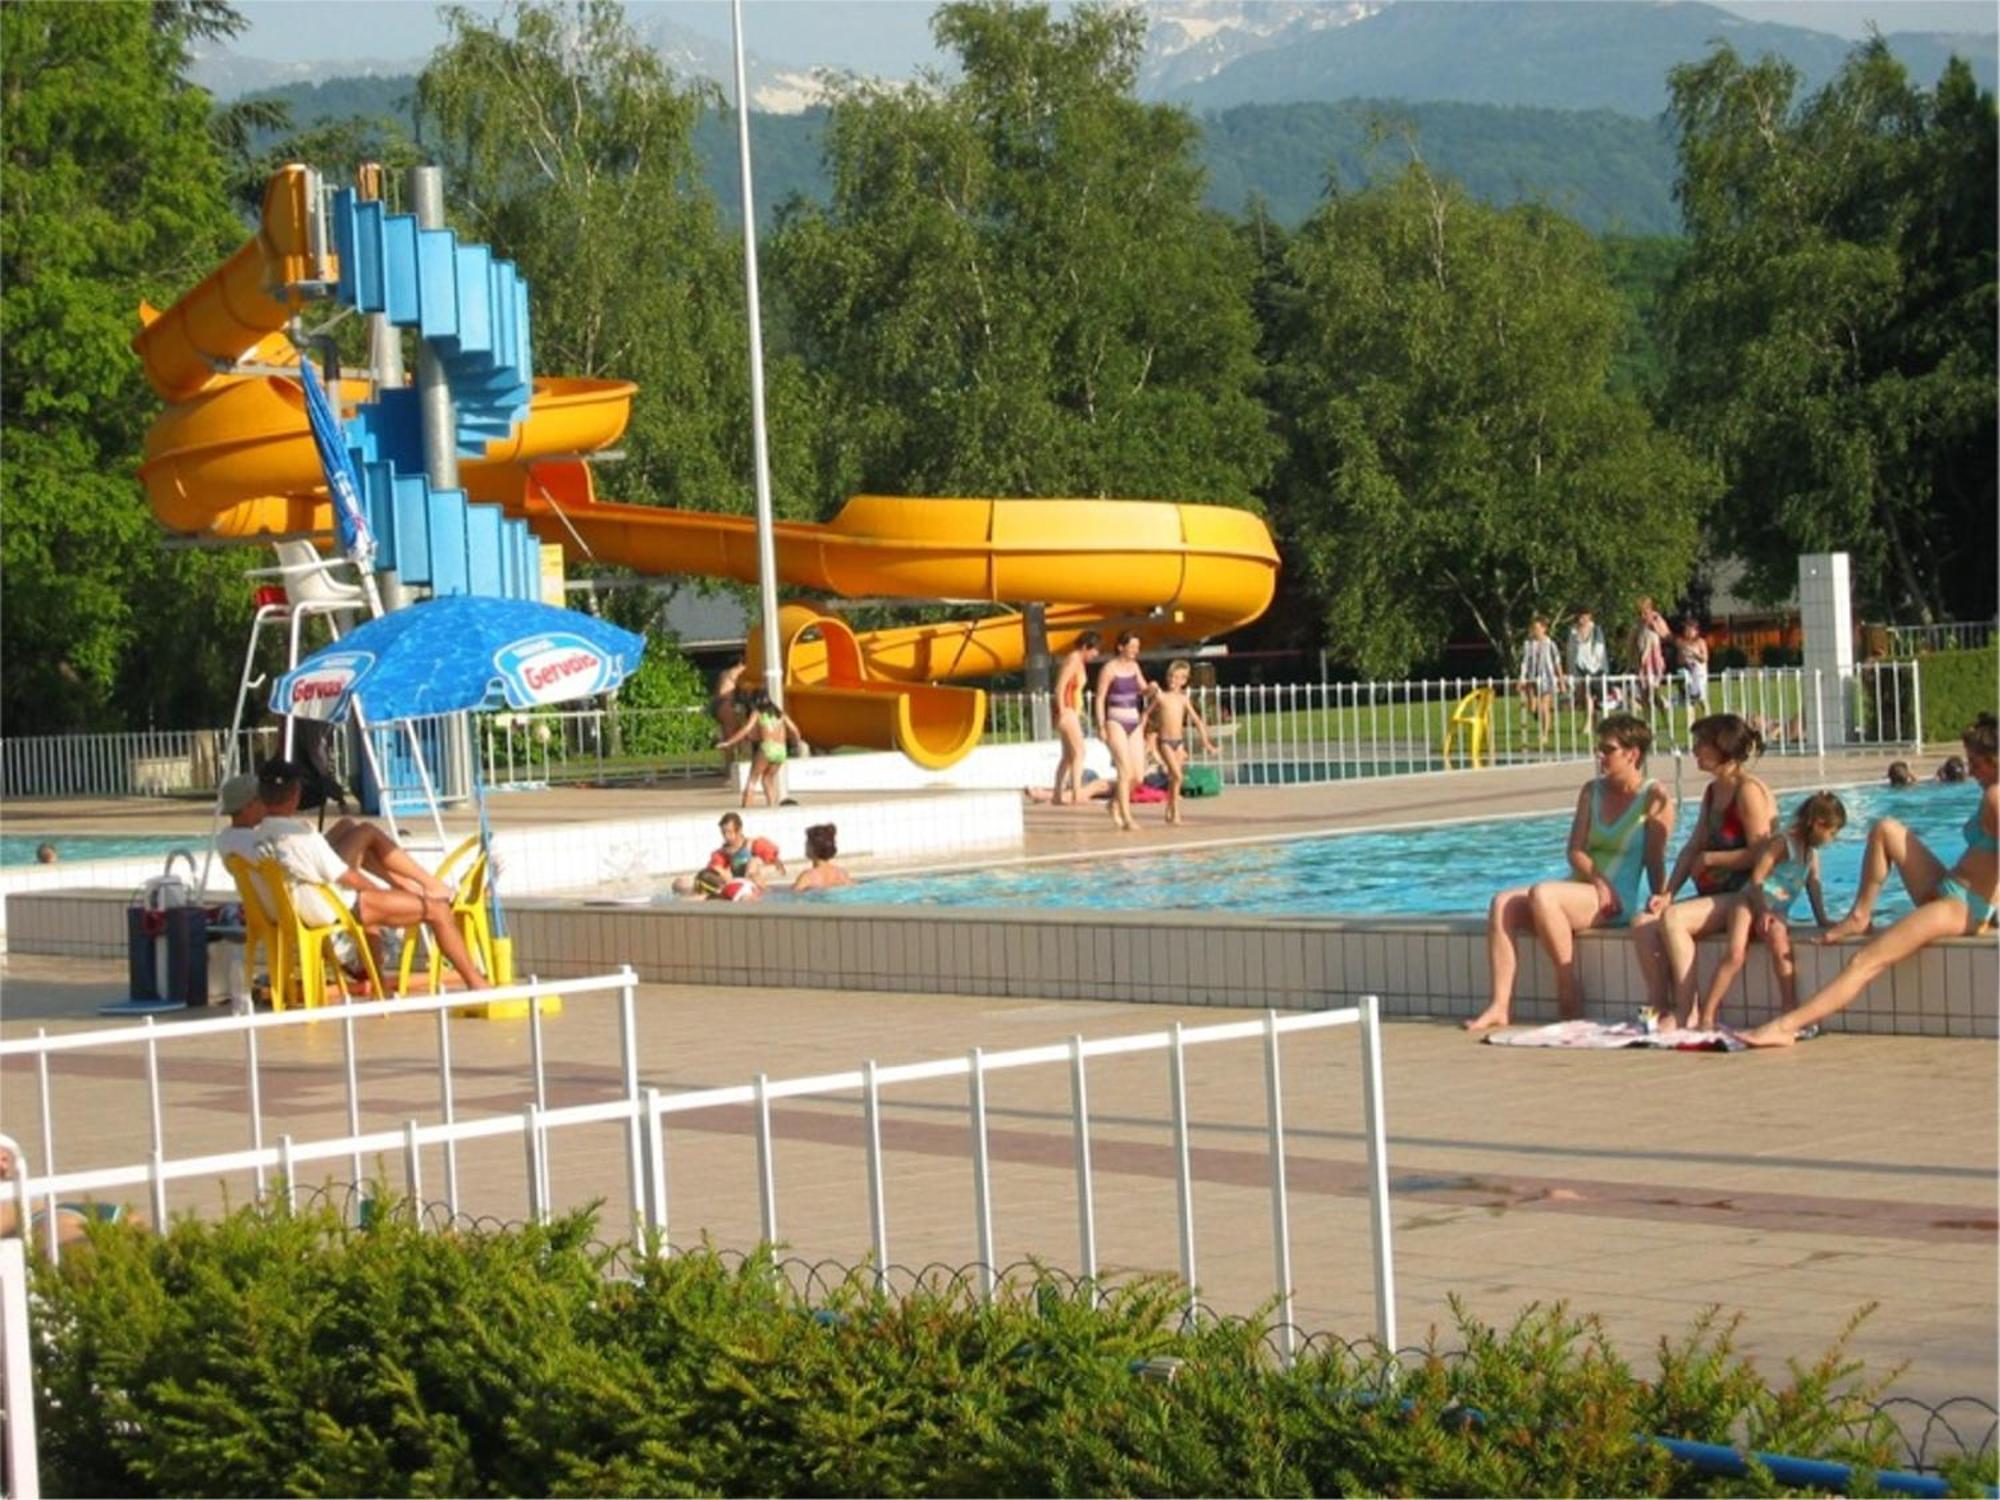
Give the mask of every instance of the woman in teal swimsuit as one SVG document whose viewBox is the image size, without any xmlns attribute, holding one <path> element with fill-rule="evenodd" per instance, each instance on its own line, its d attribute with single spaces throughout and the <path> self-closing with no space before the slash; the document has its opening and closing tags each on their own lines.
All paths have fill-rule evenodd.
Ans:
<svg viewBox="0 0 2000 1500">
<path fill-rule="evenodd" d="M 1823 944 L 1870 932 L 1874 904 L 1892 864 L 1899 872 L 1916 908 L 1888 928 L 1873 936 L 1832 982 L 1798 1008 L 1747 1034 L 1742 1038 L 1753 1046 L 1791 1046 L 1800 1030 L 1838 1012 L 1858 997 L 1870 982 L 1898 962 L 1938 939 L 1979 934 L 1994 924 L 1996 900 L 2000 894 L 2000 764 L 1995 755 L 2000 734 L 1993 714 L 1982 714 L 1963 734 L 1968 770 L 1981 789 L 1980 805 L 1964 826 L 1966 847 L 1951 870 L 1896 818 L 1880 818 L 1871 829 L 1855 903 L 1849 915 L 1819 939 Z"/>
<path fill-rule="evenodd" d="M 1567 849 L 1572 877 L 1502 891 L 1491 903 L 1486 927 L 1492 999 L 1483 1013 L 1464 1023 L 1466 1031 L 1481 1032 L 1508 1024 L 1517 969 L 1514 936 L 1532 928 L 1555 964 L 1558 1009 L 1565 1020 L 1579 1016 L 1582 1004 L 1574 964 L 1574 933 L 1591 928 L 1625 926 L 1641 911 L 1640 882 L 1643 875 L 1655 892 L 1664 888 L 1664 856 L 1675 813 L 1669 792 L 1643 775 L 1652 736 L 1649 725 L 1631 714 L 1612 714 L 1598 723 L 1596 751 L 1600 774 L 1580 793 Z"/>
</svg>

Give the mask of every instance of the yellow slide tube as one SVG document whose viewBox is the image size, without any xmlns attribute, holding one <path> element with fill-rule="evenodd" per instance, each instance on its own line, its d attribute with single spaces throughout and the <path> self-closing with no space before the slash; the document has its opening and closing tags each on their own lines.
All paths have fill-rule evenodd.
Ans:
<svg viewBox="0 0 2000 1500">
<path fill-rule="evenodd" d="M 1243 510 L 1194 504 L 1107 500 L 920 499 L 858 495 L 827 525 L 779 522 L 775 535 L 779 579 L 793 587 L 846 596 L 1000 603 L 1050 599 L 1046 617 L 1050 650 L 1063 651 L 1084 628 L 1137 630 L 1150 645 L 1205 639 L 1256 620 L 1272 601 L 1279 558 L 1263 520 Z M 271 180 L 258 235 L 163 314 L 145 308 L 134 347 L 167 406 L 148 433 L 140 474 L 156 517 L 171 531 L 243 540 L 332 529 L 323 479 L 297 382 L 276 374 L 218 374 L 217 364 L 295 365 L 284 331 L 293 310 L 285 286 L 336 274 L 332 255 L 313 259 L 306 232 L 307 170 L 290 166 Z M 812 741 L 897 749 L 927 767 L 949 766 L 977 743 L 987 709 L 983 692 L 937 684 L 1019 670 L 1026 659 L 1024 617 L 1014 613 L 856 634 L 843 620 L 795 604 L 780 616 L 789 710 Z M 540 538 L 645 572 L 757 579 L 757 544 L 749 518 L 598 502 L 585 456 L 613 445 L 624 432 L 635 387 L 619 380 L 537 379 L 529 418 L 460 471 L 468 495 L 526 517 Z M 334 398 L 345 409 L 369 398 L 367 384 L 344 380 Z"/>
</svg>

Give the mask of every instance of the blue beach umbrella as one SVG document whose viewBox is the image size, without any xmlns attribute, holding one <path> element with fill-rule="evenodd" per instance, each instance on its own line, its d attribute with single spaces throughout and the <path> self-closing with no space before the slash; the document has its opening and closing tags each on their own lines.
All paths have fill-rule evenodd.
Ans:
<svg viewBox="0 0 2000 1500">
<path fill-rule="evenodd" d="M 299 372 L 309 423 L 331 498 L 336 535 L 344 555 L 364 578 L 372 575 L 376 544 L 361 501 L 359 479 L 352 461 L 343 427 L 310 359 L 301 357 Z"/>
<path fill-rule="evenodd" d="M 528 709 L 587 697 L 616 688 L 640 664 L 645 638 L 601 620 L 535 601 L 456 595 L 425 601 L 363 624 L 304 660 L 275 683 L 269 705 L 278 714 L 338 723 L 352 717 L 371 725 L 480 709 Z"/>
<path fill-rule="evenodd" d="M 645 644 L 644 637 L 589 616 L 534 601 L 455 595 L 421 602 L 363 624 L 303 661 L 274 684 L 269 706 L 278 714 L 331 722 L 351 719 L 365 727 L 465 711 L 506 708 L 521 710 L 584 698 L 616 688 L 639 666 Z M 488 880 L 495 931 L 504 934 L 496 881 Z M 483 785 L 479 787 L 481 845 L 490 848 Z"/>
</svg>

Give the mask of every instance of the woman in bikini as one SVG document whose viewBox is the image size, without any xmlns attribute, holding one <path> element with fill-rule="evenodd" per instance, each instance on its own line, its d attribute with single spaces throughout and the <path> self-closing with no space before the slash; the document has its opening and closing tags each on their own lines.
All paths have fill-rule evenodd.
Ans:
<svg viewBox="0 0 2000 1500">
<path fill-rule="evenodd" d="M 1982 714 L 1963 734 L 1968 770 L 1981 789 L 1978 807 L 1962 828 L 1966 847 L 1948 872 L 1940 859 L 1898 820 L 1884 817 L 1871 826 L 1854 907 L 1818 941 L 1828 943 L 1870 932 L 1874 905 L 1892 864 L 1897 869 L 1916 907 L 1865 944 L 1834 980 L 1796 1009 L 1742 1036 L 1754 1047 L 1790 1046 L 1804 1029 L 1850 1005 L 1879 974 L 1941 937 L 1975 936 L 1992 928 L 2000 901 L 2000 783 L 1999 733 L 1993 714 Z"/>
<path fill-rule="evenodd" d="M 1136 828 L 1131 811 L 1131 793 L 1145 775 L 1144 741 L 1141 726 L 1150 687 L 1137 661 L 1141 640 L 1136 632 L 1128 630 L 1118 635 L 1115 654 L 1101 666 L 1096 686 L 1097 731 L 1110 750 L 1116 779 L 1110 811 L 1114 825 L 1125 832 Z"/>
<path fill-rule="evenodd" d="M 801 736 L 797 726 L 765 692 L 759 691 L 753 700 L 749 718 L 735 734 L 718 742 L 718 747 L 726 749 L 753 734 L 757 736 L 755 754 L 742 794 L 741 807 L 749 807 L 755 791 L 761 786 L 767 806 L 778 805 L 778 778 L 789 753 L 789 736 Z"/>
<path fill-rule="evenodd" d="M 1049 801 L 1058 805 L 1067 801 L 1080 805 L 1084 800 L 1085 733 L 1081 713 L 1081 704 L 1088 668 L 1097 658 L 1100 638 L 1096 631 L 1085 631 L 1077 637 L 1064 657 L 1055 682 L 1054 695 L 1057 707 L 1056 726 L 1061 748 Z M 1066 781 L 1069 795 L 1064 799 Z"/>
<path fill-rule="evenodd" d="M 1663 1029 L 1695 1025 L 1699 1006 L 1695 975 L 1697 939 L 1726 929 L 1734 904 L 1716 899 L 1737 892 L 1747 883 L 1760 851 L 1776 830 L 1776 803 L 1771 791 L 1747 769 L 1762 750 L 1762 736 L 1738 715 L 1721 713 L 1695 721 L 1690 731 L 1696 765 L 1711 778 L 1695 825 L 1667 883 L 1633 924 L 1633 936 L 1651 1004 Z M 1676 905 L 1674 896 L 1691 877 L 1697 895 Z"/>
<path fill-rule="evenodd" d="M 1581 1015 L 1581 998 L 1574 962 L 1574 934 L 1590 928 L 1626 926 L 1638 914 L 1641 878 L 1655 891 L 1662 888 L 1665 850 L 1675 815 L 1669 792 L 1644 775 L 1646 758 L 1652 742 L 1651 728 L 1634 714 L 1608 714 L 1596 727 L 1597 776 L 1580 792 L 1568 844 L 1569 877 L 1506 890 L 1495 896 L 1488 911 L 1487 940 L 1491 986 L 1489 1007 L 1463 1025 L 1474 1033 L 1508 1025 L 1518 964 L 1514 935 L 1532 929 L 1554 962 L 1559 1012 L 1565 1020 Z"/>
</svg>

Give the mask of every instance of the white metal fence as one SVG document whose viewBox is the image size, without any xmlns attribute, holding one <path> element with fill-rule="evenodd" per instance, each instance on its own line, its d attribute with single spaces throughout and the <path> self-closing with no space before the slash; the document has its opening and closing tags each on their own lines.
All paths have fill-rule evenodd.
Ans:
<svg viewBox="0 0 2000 1500">
<path fill-rule="evenodd" d="M 1492 695 L 1480 763 L 1498 766 L 1590 758 L 1596 718 L 1615 706 L 1651 720 L 1659 749 L 1686 746 L 1691 723 L 1708 713 L 1739 713 L 1764 735 L 1767 754 L 1806 755 L 1839 746 L 1918 746 L 1921 742 L 1920 679 L 1914 661 L 1881 661 L 1858 665 L 1839 693 L 1819 694 L 1820 674 L 1800 668 L 1760 668 L 1715 672 L 1701 701 L 1690 702 L 1683 685 L 1670 680 L 1649 698 L 1630 674 L 1573 682 L 1545 721 L 1514 678 L 1481 678 L 1420 681 L 1206 686 L 1193 689 L 1194 701 L 1218 743 L 1214 763 L 1231 785 L 1302 784 L 1462 768 L 1475 764 L 1470 724 L 1453 722 L 1474 714 L 1480 693 Z M 1002 744 L 1032 738 L 1035 713 L 1030 694 L 993 695 L 987 737 Z"/>
<path fill-rule="evenodd" d="M 16 1239 L 0 1239 L 0 1457 L 0 1492 L 10 1500 L 38 1500 L 40 1492 L 32 1371 L 32 1339 L 28 1317 L 27 1274 L 23 1241 Z"/>
<path fill-rule="evenodd" d="M 1945 622 L 1928 625 L 1899 625 L 1863 626 L 1864 640 L 1870 631 L 1881 630 L 1891 654 L 1897 657 L 1912 657 L 1931 652 L 1978 649 L 1992 643 L 1996 634 L 1996 621 Z"/>
<path fill-rule="evenodd" d="M 1086 1041 L 1079 1035 L 1061 1043 L 883 1067 L 869 1059 L 857 1070 L 670 1093 L 641 1084 L 635 974 L 628 968 L 616 974 L 493 991 L 479 1000 L 530 999 L 559 990 L 566 1002 L 615 1001 L 619 1010 L 618 1089 L 604 1100 L 550 1108 L 541 1009 L 531 1008 L 527 1073 L 531 1100 L 521 1111 L 460 1119 L 452 1058 L 451 1017 L 469 998 L 456 995 L 227 1018 L 0 1041 L 0 1058 L 33 1057 L 39 1086 L 39 1167 L 13 1142 L 14 1176 L 0 1182 L 0 1203 L 15 1202 L 23 1226 L 36 1206 L 47 1255 L 61 1255 L 58 1205 L 66 1199 L 144 1189 L 154 1223 L 167 1223 L 173 1185 L 245 1179 L 259 1202 L 276 1189 L 293 1202 L 305 1170 L 340 1162 L 358 1187 L 367 1156 L 400 1157 L 408 1202 L 427 1203 L 424 1152 L 442 1150 L 444 1204 L 455 1220 L 464 1211 L 457 1148 L 473 1140 L 518 1139 L 525 1155 L 525 1216 L 544 1222 L 554 1210 L 552 1137 L 579 1127 L 617 1125 L 624 1134 L 626 1191 L 633 1227 L 666 1239 L 670 1226 L 669 1120 L 678 1115 L 730 1106 L 753 1108 L 760 1238 L 775 1243 L 780 1231 L 771 1105 L 787 1098 L 854 1096 L 862 1117 L 870 1249 L 878 1277 L 892 1264 L 881 1120 L 884 1094 L 895 1087 L 956 1078 L 966 1079 L 974 1242 L 982 1295 L 992 1296 L 998 1271 L 986 1102 L 987 1079 L 998 1072 L 1039 1067 L 1068 1070 L 1077 1222 L 1076 1271 L 1086 1279 L 1099 1274 L 1087 1065 L 1094 1059 L 1147 1054 L 1165 1055 L 1177 1194 L 1178 1265 L 1192 1312 L 1198 1282 L 1185 1055 L 1192 1049 L 1231 1042 L 1262 1042 L 1276 1297 L 1282 1354 L 1292 1356 L 1293 1269 L 1286 1174 L 1281 1038 L 1303 1032 L 1358 1025 L 1377 1334 L 1385 1348 L 1396 1347 L 1380 1029 L 1375 996 L 1353 1007 Z M 55 1106 L 49 1059 L 60 1054 L 139 1048 L 144 1060 L 150 1147 L 143 1161 L 58 1170 L 60 1113 Z M 233 1035 L 243 1038 L 247 1147 L 236 1151 L 174 1156 L 159 1069 L 163 1047 Z M 259 1037 L 298 1025 L 340 1028 L 348 1131 L 318 1140 L 267 1139 Z M 360 1026 L 375 1017 L 434 1015 L 438 1104 L 434 1120 L 408 1119 L 397 1129 L 364 1131 Z M 286 1063 L 288 1081 L 297 1086 L 300 1064 Z M 393 1065 L 407 1075 L 407 1055 Z"/>
<path fill-rule="evenodd" d="M 1303 783 L 1447 769 L 1469 765 L 1469 738 L 1461 727 L 1444 753 L 1454 710 L 1470 693 L 1490 691 L 1493 705 L 1483 761 L 1503 765 L 1590 757 L 1592 710 L 1601 714 L 1607 701 L 1650 718 L 1662 747 L 1685 744 L 1688 725 L 1704 713 L 1738 712 L 1763 731 L 1770 754 L 1815 754 L 1837 745 L 1921 746 L 1920 675 L 1915 658 L 1861 663 L 1823 709 L 1817 676 L 1799 667 L 1726 670 L 1711 675 L 1705 700 L 1694 704 L 1671 678 L 1649 701 L 1629 674 L 1571 684 L 1545 725 L 1514 679 L 1500 677 L 1388 682 L 1254 684 L 1197 687 L 1194 699 L 1218 740 L 1225 779 L 1236 784 Z M 484 786 L 516 789 L 621 779 L 694 779 L 722 771 L 714 721 L 702 708 L 612 708 L 475 715 L 474 751 Z M 50 736 L 0 741 L 0 795 L 10 798 L 211 794 L 232 765 L 227 731 L 181 731 L 139 734 Z M 1033 738 L 1037 717 L 1030 694 L 989 694 L 988 743 L 1014 743 Z M 242 734 L 233 764 L 246 766 L 278 750 L 276 728 Z M 350 750 L 343 735 L 334 740 L 334 769 L 351 788 L 356 779 Z M 425 743 L 458 743 L 456 734 L 439 731 Z"/>
</svg>

